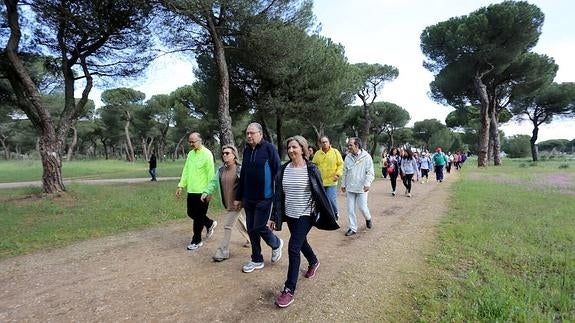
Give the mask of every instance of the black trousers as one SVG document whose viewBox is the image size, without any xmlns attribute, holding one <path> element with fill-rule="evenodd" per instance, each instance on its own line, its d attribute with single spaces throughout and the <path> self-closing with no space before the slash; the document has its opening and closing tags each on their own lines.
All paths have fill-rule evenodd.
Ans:
<svg viewBox="0 0 575 323">
<path fill-rule="evenodd" d="M 191 243 L 196 244 L 202 241 L 201 235 L 204 227 L 207 229 L 209 229 L 213 223 L 213 220 L 207 217 L 207 213 L 209 205 L 209 202 L 201 202 L 201 193 L 188 193 L 187 198 L 187 214 L 193 221 L 193 235 Z"/>
</svg>

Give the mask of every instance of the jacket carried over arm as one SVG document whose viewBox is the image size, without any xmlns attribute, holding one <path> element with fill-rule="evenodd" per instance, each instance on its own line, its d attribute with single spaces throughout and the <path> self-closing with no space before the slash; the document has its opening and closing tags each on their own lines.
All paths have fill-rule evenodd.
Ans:
<svg viewBox="0 0 575 323">
<path fill-rule="evenodd" d="M 337 217 L 329 199 L 326 194 L 320 173 L 318 169 L 313 163 L 306 161 L 307 168 L 312 198 L 315 210 L 311 216 L 315 216 L 316 218 L 314 225 L 319 229 L 326 230 L 335 230 L 339 229 L 339 225 L 337 223 Z M 285 169 L 289 163 L 289 162 L 282 165 L 275 182 L 275 192 L 273 207 L 271 216 L 271 220 L 275 222 L 275 227 L 277 231 L 281 230 L 284 218 L 286 205 L 285 204 L 285 195 L 282 184 Z"/>
</svg>

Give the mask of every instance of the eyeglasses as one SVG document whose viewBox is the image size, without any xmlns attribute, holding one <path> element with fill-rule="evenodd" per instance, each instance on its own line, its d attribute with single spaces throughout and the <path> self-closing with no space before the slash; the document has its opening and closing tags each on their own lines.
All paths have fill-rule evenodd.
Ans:
<svg viewBox="0 0 575 323">
<path fill-rule="evenodd" d="M 223 154 L 221 155 L 227 155 L 231 154 L 231 152 L 225 151 L 221 153 Z"/>
</svg>

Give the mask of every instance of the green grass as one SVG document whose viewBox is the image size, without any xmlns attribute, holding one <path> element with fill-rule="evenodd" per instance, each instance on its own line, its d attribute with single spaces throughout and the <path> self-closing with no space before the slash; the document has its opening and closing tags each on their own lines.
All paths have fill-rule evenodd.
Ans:
<svg viewBox="0 0 575 323">
<path fill-rule="evenodd" d="M 62 174 L 65 179 L 76 179 L 80 178 L 93 179 L 128 178 L 149 177 L 148 170 L 148 165 L 146 161 L 138 161 L 131 163 L 119 160 L 91 160 L 89 161 L 74 161 L 64 162 L 62 168 Z M 0 161 L 0 183 L 5 182 L 36 181 L 41 180 L 42 174 L 42 166 L 41 161 L 37 160 L 13 161 L 3 161 Z M 177 177 L 181 175 L 181 171 L 185 160 L 172 161 L 158 162 L 157 172 L 158 177 Z"/>
<path fill-rule="evenodd" d="M 575 172 L 572 167 L 558 168 L 566 161 L 540 162 L 535 166 L 527 168 L 519 167 L 527 161 L 516 161 L 504 160 L 504 166 L 478 169 L 467 164 L 461 179 L 454 184 L 449 214 L 443 219 L 439 228 L 438 247 L 430 257 L 431 277 L 421 282 L 412 295 L 414 313 L 411 320 L 426 322 L 431 321 L 511 321 L 528 322 L 575 321 Z"/>
<path fill-rule="evenodd" d="M 166 181 L 164 182 L 148 182 L 139 184 L 106 186 L 96 185 L 73 184 L 68 186 L 68 192 L 59 196 L 41 197 L 41 188 L 26 188 L 1 191 L 0 206 L 0 259 L 44 249 L 63 246 L 76 241 L 109 235 L 164 223 L 186 219 L 185 200 L 176 200 L 175 195 L 176 181 Z M 219 201 L 215 198 L 211 204 L 212 212 L 219 212 Z"/>
</svg>

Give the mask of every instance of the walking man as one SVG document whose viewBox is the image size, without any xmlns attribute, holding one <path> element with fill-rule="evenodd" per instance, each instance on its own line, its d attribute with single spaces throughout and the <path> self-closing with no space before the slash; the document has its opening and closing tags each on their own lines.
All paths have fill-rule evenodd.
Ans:
<svg viewBox="0 0 575 323">
<path fill-rule="evenodd" d="M 434 165 L 434 169 L 436 174 L 436 181 L 440 183 L 443 181 L 444 177 L 443 169 L 445 168 L 447 163 L 448 163 L 448 159 L 444 153 L 443 154 L 442 149 L 441 147 L 437 147 L 436 149 L 436 153 L 433 155 L 432 160 Z"/>
<path fill-rule="evenodd" d="M 243 266 L 242 271 L 248 273 L 264 268 L 264 261 L 261 249 L 261 239 L 272 248 L 271 262 L 274 263 L 280 260 L 282 253 L 283 241 L 270 230 L 269 224 L 274 192 L 274 180 L 281 164 L 278 152 L 275 146 L 263 139 L 262 126 L 258 123 L 251 123 L 246 130 L 246 144 L 243 154 L 243 163 L 240 175 L 239 183 L 234 204 L 238 210 L 243 205 L 246 215 L 247 228 L 251 243 L 252 252 L 251 260 Z"/>
<path fill-rule="evenodd" d="M 347 146 L 349 152 L 345 158 L 342 179 L 342 192 L 346 193 L 346 199 L 349 224 L 349 228 L 345 235 L 350 236 L 356 234 L 358 227 L 355 211 L 357 206 L 363 215 L 366 221 L 366 228 L 372 229 L 372 218 L 368 206 L 368 192 L 375 177 L 374 167 L 372 158 L 367 151 L 363 150 L 360 138 L 350 138 Z"/>
<path fill-rule="evenodd" d="M 312 162 L 317 165 L 322 177 L 324 188 L 337 217 L 338 214 L 337 199 L 337 186 L 339 178 L 342 176 L 343 170 L 343 159 L 339 151 L 331 146 L 328 136 L 322 136 L 320 140 L 321 149 L 316 152 L 314 156 L 310 156 L 310 159 L 313 158 Z"/>
<path fill-rule="evenodd" d="M 151 181 L 157 181 L 156 176 L 157 161 L 156 157 L 154 153 L 152 153 L 150 157 L 149 164 L 149 173 L 151 177 Z"/>
<path fill-rule="evenodd" d="M 202 201 L 201 197 L 204 190 L 208 185 L 214 175 L 214 159 L 211 151 L 202 145 L 202 139 L 199 133 L 195 132 L 189 135 L 188 141 L 191 149 L 188 154 L 176 192 L 176 197 L 180 198 L 184 189 L 187 193 L 187 214 L 193 221 L 193 236 L 191 241 L 187 248 L 189 250 L 195 250 L 203 245 L 201 234 L 205 226 L 207 230 L 206 238 L 210 238 L 213 234 L 217 222 L 207 217 L 207 213 L 209 204 L 208 200 Z"/>
</svg>

